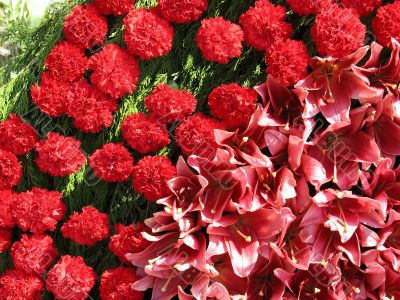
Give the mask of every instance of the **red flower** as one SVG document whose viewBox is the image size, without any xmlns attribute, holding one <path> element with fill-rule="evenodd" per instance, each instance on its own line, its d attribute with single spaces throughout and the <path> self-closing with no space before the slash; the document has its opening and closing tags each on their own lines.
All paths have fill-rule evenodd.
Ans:
<svg viewBox="0 0 400 300">
<path fill-rule="evenodd" d="M 98 53 L 92 56 L 89 61 L 89 67 L 93 72 L 90 78 L 94 86 L 104 93 L 109 95 L 114 98 L 120 98 L 135 91 L 137 86 L 138 80 L 140 75 L 140 71 L 138 63 L 125 49 L 120 48 L 114 44 L 108 44 Z"/>
<path fill-rule="evenodd" d="M 112 270 L 107 270 L 102 274 L 100 284 L 100 296 L 102 300 L 116 300 L 123 299 L 136 300 L 140 300 L 144 298 L 144 293 L 132 289 L 131 285 L 139 279 L 134 270 L 129 268 L 123 267 L 119 267 Z"/>
<path fill-rule="evenodd" d="M 131 253 L 138 253 L 142 251 L 149 246 L 150 243 L 142 237 L 141 232 L 145 230 L 144 226 L 139 222 L 136 227 L 132 224 L 128 226 L 125 226 L 121 224 L 117 224 L 115 227 L 116 235 L 112 236 L 110 240 L 109 247 L 110 251 L 116 255 L 120 261 L 126 264 L 131 264 L 126 258 L 126 254 Z"/>
<path fill-rule="evenodd" d="M 35 161 L 41 172 L 45 172 L 53 176 L 64 176 L 72 174 L 78 171 L 85 163 L 85 155 L 79 150 L 80 142 L 72 137 L 65 137 L 53 132 L 49 132 L 45 140 L 40 141 L 36 149 L 38 154 Z"/>
<path fill-rule="evenodd" d="M 248 45 L 253 47 L 258 50 L 265 50 L 269 48 L 272 43 L 278 40 L 285 40 L 289 38 L 292 32 L 292 26 L 284 21 L 286 11 L 284 7 L 280 6 L 275 6 L 267 0 L 259 0 L 255 2 L 255 7 L 251 7 L 247 12 L 241 15 L 239 23 L 242 25 L 245 41 Z"/>
<path fill-rule="evenodd" d="M 45 62 L 45 66 L 48 71 L 56 80 L 60 81 L 73 82 L 83 78 L 83 76 L 87 69 L 88 60 L 85 55 L 85 51 L 79 47 L 74 44 L 64 41 L 60 41 L 55 46 L 49 54 Z"/>
<path fill-rule="evenodd" d="M 357 14 L 352 9 L 341 8 L 338 6 L 332 6 L 331 8 L 323 10 L 321 13 L 316 16 L 315 22 L 311 30 L 311 34 L 313 39 L 316 44 L 318 52 L 322 55 L 328 55 L 337 58 L 341 58 L 352 53 L 363 45 L 366 32 L 366 27 L 361 22 Z"/>
<path fill-rule="evenodd" d="M 11 214 L 11 210 L 13 205 L 14 197 L 14 192 L 11 190 L 3 190 L 5 191 L 0 191 L 0 228 L 10 228 L 14 227 L 15 223 L 13 219 Z"/>
<path fill-rule="evenodd" d="M 52 231 L 56 230 L 57 222 L 63 219 L 66 210 L 66 206 L 62 201 L 62 194 L 56 191 L 50 191 L 34 187 L 31 191 L 27 191 L 16 195 L 14 203 L 12 207 L 12 215 L 18 227 L 23 231 L 28 231 L 39 234 L 44 232 L 47 230 Z"/>
<path fill-rule="evenodd" d="M 285 41 L 278 41 L 272 44 L 266 51 L 266 59 L 268 66 L 266 72 L 274 76 L 278 81 L 287 86 L 291 86 L 307 75 L 307 69 L 309 61 L 309 57 L 306 46 L 302 42 L 289 39 Z"/>
<path fill-rule="evenodd" d="M 36 145 L 38 138 L 36 131 L 28 124 L 23 122 L 23 120 L 17 115 L 11 114 L 8 119 L 0 123 L 0 148 L 13 153 L 16 155 L 24 155 L 31 151 Z"/>
<path fill-rule="evenodd" d="M 256 108 L 256 103 L 258 99 L 258 94 L 254 89 L 250 88 L 242 87 L 234 83 L 226 85 L 222 85 L 214 89 L 208 96 L 208 102 L 212 114 L 222 120 L 222 123 L 228 128 L 235 129 L 247 125 Z"/>
<path fill-rule="evenodd" d="M 170 141 L 168 133 L 164 126 L 160 124 L 153 120 L 153 118 L 148 117 L 143 113 L 136 113 L 126 117 L 121 127 L 123 137 L 130 147 L 131 147 L 140 153 L 143 154 L 154 152 L 159 150 L 168 145 Z"/>
<path fill-rule="evenodd" d="M 217 18 L 204 19 L 201 21 L 201 25 L 196 36 L 196 42 L 203 55 L 207 60 L 223 64 L 227 64 L 230 59 L 240 57 L 242 50 L 242 43 L 244 39 L 244 34 L 240 26 L 229 21 L 225 20 L 221 17 L 215 17 Z"/>
<path fill-rule="evenodd" d="M 15 155 L 9 152 L 0 149 L 0 191 L 10 189 L 15 186 L 19 184 L 19 182 L 22 177 L 22 166 Z"/>
<path fill-rule="evenodd" d="M 375 9 L 379 8 L 382 4 L 382 0 L 341 0 L 340 2 L 347 8 L 353 9 L 355 11 L 362 17 L 367 16 L 372 13 Z"/>
<path fill-rule="evenodd" d="M 108 182 L 115 182 L 127 180 L 131 173 L 134 161 L 130 153 L 121 143 L 116 144 L 110 143 L 105 145 L 100 149 L 96 150 L 91 156 L 89 160 L 89 164 L 93 171 L 96 176 L 101 179 Z"/>
<path fill-rule="evenodd" d="M 134 1 L 132 0 L 93 0 L 93 6 L 100 12 L 105 15 L 111 15 L 118 16 L 127 14 L 129 11 L 133 9 L 134 5 Z"/>
<path fill-rule="evenodd" d="M 19 299 L 24 300 L 37 300 L 42 299 L 42 293 L 44 289 L 44 285 L 43 282 L 38 275 L 32 274 L 28 274 L 22 271 L 18 270 L 7 270 L 0 276 L 0 299 L 9 300 L 15 300 Z"/>
<path fill-rule="evenodd" d="M 170 0 L 159 0 L 158 5 L 154 10 L 161 16 L 165 19 L 171 22 L 176 23 L 188 23 L 193 22 L 200 18 L 200 17 L 207 8 L 208 6 L 208 0 L 186 0 L 182 1 Z"/>
<path fill-rule="evenodd" d="M 137 165 L 133 169 L 133 186 L 135 190 L 139 193 L 143 194 L 146 199 L 153 202 L 165 196 L 169 193 L 169 189 L 167 183 L 171 179 L 176 176 L 176 169 L 168 158 L 164 156 L 160 155 L 161 156 L 149 156 L 145 157 L 139 161 Z"/>
<path fill-rule="evenodd" d="M 163 83 L 160 83 L 149 96 L 145 98 L 144 102 L 149 111 L 161 122 L 166 123 L 171 123 L 183 120 L 187 116 L 194 112 L 196 107 L 197 101 L 194 96 L 190 94 L 187 90 L 181 91 L 170 87 Z"/>
<path fill-rule="evenodd" d="M 165 55 L 172 49 L 172 44 L 174 33 L 173 27 L 165 20 L 154 13 L 150 12 L 143 8 L 142 8 L 131 11 L 126 17 L 123 22 L 125 27 L 124 36 L 124 40 L 127 46 L 127 49 L 133 54 L 147 60 L 153 58 Z"/>
<path fill-rule="evenodd" d="M 385 46 L 391 46 L 391 38 L 394 38 L 400 41 L 400 24 L 398 21 L 398 17 L 400 13 L 400 1 L 395 1 L 394 3 L 383 6 L 379 8 L 376 15 L 371 24 L 375 35 L 376 35 L 377 41 L 381 44 Z"/>
<path fill-rule="evenodd" d="M 11 249 L 11 254 L 15 268 L 19 270 L 34 274 L 43 274 L 47 271 L 50 266 L 54 261 L 58 255 L 58 251 L 55 247 L 53 239 L 47 235 L 33 235 L 23 234 L 20 241 L 14 243 Z"/>
<path fill-rule="evenodd" d="M 322 7 L 328 6 L 330 4 L 331 0 L 287 0 L 287 2 L 291 9 L 297 14 L 301 16 L 305 15 L 316 14 L 320 11 Z"/>
<path fill-rule="evenodd" d="M 64 36 L 67 41 L 74 43 L 83 48 L 92 48 L 95 46 L 103 44 L 107 34 L 108 28 L 107 23 L 107 19 L 100 14 L 92 5 L 86 4 L 84 5 L 78 5 L 73 8 L 70 15 L 66 17 L 64 24 Z"/>
<path fill-rule="evenodd" d="M 111 124 L 113 119 L 113 114 L 117 109 L 117 100 L 106 95 L 101 92 L 94 87 L 83 80 L 81 80 L 73 85 L 66 105 L 66 113 L 73 118 L 73 124 L 81 131 L 91 133 L 96 133 L 100 131 L 104 128 L 108 128 Z"/>
<path fill-rule="evenodd" d="M 99 212 L 96 208 L 90 206 L 82 207 L 82 213 L 78 215 L 77 211 L 72 214 L 67 222 L 65 222 L 61 228 L 62 233 L 64 238 L 68 238 L 81 245 L 93 246 L 98 242 L 108 237 L 109 231 L 109 219 L 107 214 Z"/>
<path fill-rule="evenodd" d="M 201 113 L 197 113 L 194 115 L 189 117 L 178 126 L 175 132 L 176 141 L 184 155 L 198 155 L 203 157 L 207 157 L 211 159 L 215 154 L 218 147 L 215 141 L 214 133 L 214 129 L 221 129 L 222 126 L 217 120 L 207 117 Z"/>
<path fill-rule="evenodd" d="M 11 243 L 12 232 L 11 229 L 7 228 L 4 228 L 0 227 L 0 254 L 5 251 L 10 247 Z M 1 294 L 0 292 L 0 296 L 1 298 Z"/>
<path fill-rule="evenodd" d="M 71 86 L 67 83 L 56 80 L 49 72 L 44 72 L 41 76 L 40 84 L 36 84 L 31 87 L 31 92 L 32 102 L 37 105 L 42 112 L 53 117 L 58 117 L 65 113 L 66 109 L 66 95 L 68 95 Z"/>
<path fill-rule="evenodd" d="M 57 299 L 80 300 L 86 299 L 94 285 L 96 280 L 96 274 L 91 267 L 86 265 L 82 257 L 74 257 L 67 255 L 61 257 L 59 261 L 49 272 L 46 279 L 46 289 L 54 294 Z"/>
</svg>

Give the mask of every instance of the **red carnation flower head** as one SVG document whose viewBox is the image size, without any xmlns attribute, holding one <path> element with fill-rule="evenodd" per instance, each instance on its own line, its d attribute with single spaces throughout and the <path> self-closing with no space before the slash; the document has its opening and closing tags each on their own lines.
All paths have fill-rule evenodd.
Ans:
<svg viewBox="0 0 400 300">
<path fill-rule="evenodd" d="M 371 24 L 373 31 L 376 36 L 378 42 L 383 45 L 388 47 L 392 47 L 391 38 L 393 38 L 400 41 L 400 24 L 399 20 L 400 10 L 400 1 L 395 1 L 394 3 L 383 6 L 379 8 L 376 15 Z"/>
<path fill-rule="evenodd" d="M 201 113 L 197 113 L 194 115 L 189 117 L 180 124 L 175 131 L 176 142 L 184 155 L 196 155 L 209 158 L 211 159 L 214 155 L 218 147 L 215 141 L 214 129 L 222 129 L 223 127 L 221 123 L 214 119 L 207 117 Z"/>
<path fill-rule="evenodd" d="M 51 73 L 53 77 L 59 81 L 73 82 L 83 78 L 83 76 L 87 69 L 88 59 L 85 55 L 85 51 L 76 45 L 66 41 L 60 41 L 51 51 L 46 59 L 45 64 L 47 70 Z"/>
<path fill-rule="evenodd" d="M 96 274 L 91 267 L 86 265 L 82 257 L 75 257 L 67 255 L 61 257 L 57 264 L 49 271 L 46 280 L 46 289 L 54 294 L 57 299 L 80 300 L 86 299 L 94 285 L 96 280 Z"/>
<path fill-rule="evenodd" d="M 10 247 L 11 243 L 12 232 L 10 228 L 4 228 L 0 227 L 0 254 L 4 252 Z M 1 297 L 1 292 L 0 295 Z"/>
<path fill-rule="evenodd" d="M 275 6 L 267 0 L 257 0 L 255 6 L 250 8 L 247 12 L 241 15 L 239 23 L 242 25 L 246 44 L 258 50 L 266 50 L 271 44 L 277 40 L 285 40 L 289 38 L 292 32 L 292 26 L 284 21 L 286 11 L 284 7 L 280 6 Z"/>
<path fill-rule="evenodd" d="M 158 0 L 158 6 L 154 10 L 162 17 L 167 20 L 174 23 L 188 23 L 193 22 L 199 19 L 208 6 L 208 0 L 186 0 L 182 1 L 170 0 Z"/>
<path fill-rule="evenodd" d="M 341 0 L 340 2 L 344 7 L 352 9 L 356 12 L 362 17 L 367 16 L 372 13 L 375 9 L 379 8 L 382 4 L 382 0 Z"/>
<path fill-rule="evenodd" d="M 115 300 L 119 299 L 140 300 L 144 298 L 144 292 L 137 291 L 132 288 L 132 284 L 141 278 L 137 276 L 135 270 L 131 268 L 121 267 L 117 268 L 112 270 L 107 270 L 102 274 L 100 284 L 100 298 L 103 300 Z"/>
<path fill-rule="evenodd" d="M 168 181 L 176 176 L 176 168 L 169 159 L 165 156 L 159 155 L 161 156 L 147 156 L 140 160 L 137 165 L 133 169 L 133 187 L 138 193 L 143 194 L 146 199 L 153 202 L 168 195 L 169 191 L 167 183 Z"/>
<path fill-rule="evenodd" d="M 12 214 L 16 224 L 22 231 L 28 231 L 39 234 L 48 230 L 53 232 L 56 228 L 57 222 L 63 219 L 66 211 L 66 207 L 62 200 L 62 194 L 57 191 L 50 191 L 34 187 L 31 191 L 28 191 L 15 195 L 14 205 L 12 207 Z"/>
<path fill-rule="evenodd" d="M 93 6 L 101 13 L 105 15 L 110 15 L 119 16 L 127 14 L 128 12 L 134 8 L 134 0 L 93 0 Z"/>
<path fill-rule="evenodd" d="M 15 226 L 15 223 L 12 217 L 11 210 L 13 205 L 14 199 L 14 192 L 11 190 L 3 190 L 5 191 L 0 191 L 0 228 L 11 228 Z"/>
<path fill-rule="evenodd" d="M 187 116 L 194 112 L 197 104 L 197 99 L 186 90 L 182 91 L 174 89 L 163 83 L 160 83 L 154 90 L 144 101 L 147 108 L 158 120 L 159 122 L 166 123 L 171 123 L 183 120 Z"/>
<path fill-rule="evenodd" d="M 168 145 L 170 141 L 168 133 L 165 127 L 143 113 L 135 113 L 126 117 L 121 127 L 122 134 L 125 141 L 135 150 L 142 154 L 154 152 L 159 150 Z"/>
<path fill-rule="evenodd" d="M 15 268 L 22 271 L 25 271 L 26 273 L 43 274 L 47 271 L 50 266 L 54 261 L 58 255 L 58 251 L 55 247 L 53 239 L 48 235 L 33 235 L 23 234 L 20 241 L 14 243 L 11 249 L 11 254 Z"/>
<path fill-rule="evenodd" d="M 53 176 L 64 176 L 72 174 L 78 171 L 85 163 L 85 155 L 79 150 L 80 142 L 72 137 L 65 137 L 53 132 L 49 132 L 45 140 L 40 141 L 36 149 L 38 155 L 35 161 L 41 172 L 47 173 Z"/>
<path fill-rule="evenodd" d="M 358 15 L 353 10 L 339 7 L 335 5 L 330 8 L 325 10 L 316 16 L 315 22 L 311 30 L 311 34 L 313 39 L 316 44 L 318 52 L 322 55 L 328 55 L 337 58 L 341 58 L 352 53 L 363 45 L 366 32 L 366 27 L 361 22 Z"/>
<path fill-rule="evenodd" d="M 266 72 L 270 74 L 281 83 L 287 86 L 291 86 L 307 75 L 307 69 L 309 61 L 309 57 L 306 46 L 302 42 L 289 39 L 285 41 L 278 41 L 272 44 L 271 47 L 266 50 L 266 60 L 268 65 Z"/>
<path fill-rule="evenodd" d="M 323 9 L 329 8 L 332 4 L 332 0 L 287 0 L 287 2 L 291 9 L 297 14 L 301 16 L 305 15 L 316 14 L 320 12 Z"/>
<path fill-rule="evenodd" d="M 10 189 L 13 187 L 18 185 L 22 177 L 22 166 L 15 155 L 13 153 L 6 151 L 0 149 L 0 191 Z"/>
<path fill-rule="evenodd" d="M 105 128 L 107 128 L 111 125 L 113 118 L 113 114 L 117 109 L 118 106 L 116 98 L 112 98 L 101 92 L 93 86 L 89 84 L 86 81 L 82 80 L 72 85 L 66 106 L 66 113 L 73 118 L 73 123 L 76 128 L 83 132 L 90 133 L 96 133 Z"/>
<path fill-rule="evenodd" d="M 256 103 L 258 99 L 258 94 L 254 89 L 250 88 L 242 87 L 234 83 L 230 84 L 222 85 L 214 89 L 208 96 L 208 102 L 212 114 L 222 120 L 222 123 L 228 128 L 237 129 L 235 128 L 246 126 L 250 119 L 256 108 Z"/>
<path fill-rule="evenodd" d="M 42 293 L 44 290 L 44 286 L 43 282 L 39 276 L 35 274 L 28 274 L 23 271 L 19 270 L 6 270 L 0 277 L 0 299 L 5 300 L 15 300 L 19 299 L 24 300 L 38 300 L 42 299 Z"/>
<path fill-rule="evenodd" d="M 126 264 L 130 264 L 130 261 L 127 260 L 125 256 L 129 253 L 137 253 L 141 252 L 149 246 L 150 242 L 144 239 L 141 232 L 146 230 L 142 223 L 138 223 L 136 227 L 132 224 L 128 226 L 125 226 L 121 224 L 117 224 L 115 227 L 116 235 L 112 236 L 110 240 L 109 247 L 110 251 L 116 255 L 121 262 Z"/>
<path fill-rule="evenodd" d="M 80 214 L 76 212 L 72 214 L 67 222 L 65 222 L 61 228 L 62 233 L 64 238 L 68 238 L 81 245 L 93 246 L 98 242 L 108 237 L 109 233 L 109 219 L 107 214 L 99 212 L 96 208 L 90 206 L 82 207 L 82 213 Z"/>
<path fill-rule="evenodd" d="M 123 181 L 129 178 L 131 174 L 132 169 L 134 161 L 129 151 L 120 143 L 117 144 L 111 143 L 105 145 L 100 149 L 96 150 L 91 156 L 89 160 L 89 164 L 93 171 L 96 176 L 101 179 L 108 182 L 114 182 Z"/>
<path fill-rule="evenodd" d="M 35 147 L 38 140 L 38 136 L 35 130 L 30 125 L 26 123 L 17 115 L 11 114 L 8 119 L 0 123 L 0 148 L 13 153 L 16 155 L 24 155 L 31 151 Z"/>
<path fill-rule="evenodd" d="M 137 60 L 130 55 L 126 50 L 121 48 L 114 44 L 108 44 L 98 53 L 92 56 L 89 61 L 89 67 L 93 72 L 90 77 L 92 84 L 104 93 L 114 98 L 120 98 L 135 91 L 136 89 L 140 74 L 139 66 Z"/>
<path fill-rule="evenodd" d="M 221 17 L 215 17 L 217 18 L 204 19 L 201 21 L 201 25 L 196 36 L 196 42 L 205 59 L 222 64 L 227 64 L 230 59 L 240 57 L 242 50 L 242 43 L 244 39 L 244 34 L 240 26 L 229 21 L 225 20 Z"/>
<path fill-rule="evenodd" d="M 64 25 L 64 36 L 67 41 L 74 43 L 83 48 L 89 49 L 94 47 L 94 46 L 103 44 L 107 34 L 108 28 L 107 19 L 100 14 L 93 6 L 89 4 L 78 5 L 73 8 L 70 15 L 65 18 Z"/>
<path fill-rule="evenodd" d="M 52 117 L 58 117 L 62 115 L 66 112 L 66 95 L 68 95 L 70 91 L 70 84 L 60 81 L 56 79 L 48 72 L 44 72 L 41 76 L 40 84 L 36 84 L 31 87 L 31 92 L 32 102 L 37 105 L 42 112 Z"/>
<path fill-rule="evenodd" d="M 163 56 L 169 53 L 172 48 L 172 44 L 174 33 L 173 27 L 165 20 L 159 17 L 158 15 L 143 8 L 141 8 L 132 11 L 126 16 L 123 22 L 125 27 L 124 36 L 124 40 L 128 50 L 133 54 L 143 59 L 149 59 Z"/>
</svg>

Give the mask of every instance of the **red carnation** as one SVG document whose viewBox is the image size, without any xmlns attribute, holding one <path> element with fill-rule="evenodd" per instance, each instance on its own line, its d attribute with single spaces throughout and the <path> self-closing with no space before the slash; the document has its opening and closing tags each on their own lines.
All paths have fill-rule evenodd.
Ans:
<svg viewBox="0 0 400 300">
<path fill-rule="evenodd" d="M 81 245 L 93 246 L 98 242 L 108 237 L 109 231 L 109 219 L 107 214 L 99 212 L 96 208 L 90 206 L 82 207 L 82 213 L 80 214 L 76 212 L 72 214 L 67 222 L 65 222 L 61 228 L 62 233 L 64 238 L 68 238 Z"/>
<path fill-rule="evenodd" d="M 137 253 L 141 252 L 149 246 L 150 242 L 144 239 L 141 233 L 146 228 L 140 223 L 138 223 L 136 229 L 133 224 L 126 226 L 119 224 L 115 225 L 115 230 L 117 234 L 111 237 L 109 245 L 109 250 L 115 254 L 122 263 L 129 264 L 131 263 L 125 258 L 126 254 L 131 253 Z"/>
<path fill-rule="evenodd" d="M 12 232 L 11 229 L 7 228 L 4 228 L 0 227 L 0 254 L 5 251 L 10 247 L 11 243 Z M 0 295 L 1 296 L 1 292 Z M 1 297 L 0 298 L 1 300 Z"/>
<path fill-rule="evenodd" d="M 341 0 L 340 2 L 342 3 L 344 7 L 352 9 L 356 12 L 361 16 L 367 16 L 372 13 L 375 9 L 379 8 L 382 4 L 382 0 Z"/>
<path fill-rule="evenodd" d="M 242 87 L 234 83 L 226 85 L 222 85 L 213 90 L 208 97 L 208 102 L 212 114 L 222 120 L 222 123 L 228 128 L 235 129 L 247 125 L 256 108 L 256 103 L 258 99 L 258 94 L 254 89 L 250 88 Z"/>
<path fill-rule="evenodd" d="M 396 40 L 400 41 L 400 24 L 399 20 L 400 10 L 400 1 L 395 1 L 394 3 L 383 6 L 379 8 L 376 15 L 371 24 L 373 30 L 378 42 L 383 45 L 390 47 L 391 45 L 391 38 L 398 39 Z"/>
<path fill-rule="evenodd" d="M 92 56 L 89 61 L 89 68 L 94 71 L 91 75 L 91 82 L 102 92 L 109 95 L 114 98 L 120 98 L 135 91 L 136 89 L 140 74 L 140 71 L 138 63 L 127 51 L 114 44 L 108 44 L 98 53 Z"/>
<path fill-rule="evenodd" d="M 175 89 L 171 88 L 163 83 L 160 83 L 149 96 L 145 98 L 144 102 L 149 111 L 161 122 L 166 123 L 171 123 L 183 120 L 187 116 L 191 114 L 195 110 L 197 102 L 196 98 L 192 95 L 186 90 L 182 91 Z"/>
<path fill-rule="evenodd" d="M 72 174 L 78 171 L 85 163 L 85 156 L 79 149 L 81 142 L 71 137 L 66 137 L 50 131 L 47 136 L 46 140 L 42 140 L 36 148 L 38 154 L 35 161 L 41 172 L 45 172 L 53 176 L 64 176 Z"/>
<path fill-rule="evenodd" d="M 134 269 L 123 267 L 119 267 L 112 270 L 107 270 L 102 274 L 100 284 L 100 298 L 103 300 L 118 300 L 122 299 L 137 300 L 141 300 L 144 296 L 144 292 L 137 291 L 132 288 L 132 284 L 141 278 L 137 276 Z"/>
<path fill-rule="evenodd" d="M 289 39 L 285 41 L 278 41 L 270 46 L 266 52 L 266 59 L 268 66 L 266 71 L 283 84 L 287 86 L 291 86 L 307 75 L 307 70 L 309 59 L 307 48 L 302 42 Z"/>
<path fill-rule="evenodd" d="M 105 145 L 100 149 L 96 150 L 91 156 L 89 160 L 89 164 L 93 171 L 96 176 L 101 179 L 108 182 L 114 182 L 123 181 L 129 178 L 131 173 L 134 161 L 130 153 L 121 143 L 116 144 L 110 143 Z"/>
<path fill-rule="evenodd" d="M 14 200 L 14 192 L 11 190 L 3 190 L 5 191 L 0 191 L 0 228 L 10 228 L 14 227 L 15 223 L 12 217 L 11 212 Z"/>
<path fill-rule="evenodd" d="M 201 113 L 197 113 L 194 115 L 189 117 L 178 126 L 175 132 L 176 140 L 183 154 L 188 156 L 193 154 L 194 155 L 210 158 L 214 155 L 218 147 L 215 141 L 214 133 L 214 129 L 221 129 L 222 125 L 214 119 L 206 117 Z"/>
<path fill-rule="evenodd" d="M 10 189 L 15 186 L 19 184 L 19 182 L 22 177 L 22 166 L 15 155 L 13 153 L 6 151 L 0 149 L 0 191 L 3 190 Z"/>
<path fill-rule="evenodd" d="M 217 18 L 204 19 L 201 21 L 201 25 L 196 36 L 196 42 L 205 59 L 222 64 L 227 64 L 230 59 L 240 57 L 242 50 L 242 43 L 244 39 L 244 34 L 240 26 L 223 19 L 222 17 L 215 17 Z"/>
<path fill-rule="evenodd" d="M 12 215 L 18 227 L 23 231 L 28 231 L 39 234 L 48 230 L 53 232 L 56 228 L 57 222 L 63 219 L 66 210 L 66 206 L 62 201 L 62 194 L 57 191 L 50 191 L 34 187 L 31 191 L 27 191 L 16 195 L 14 203 L 12 207 Z"/>
<path fill-rule="evenodd" d="M 166 55 L 172 48 L 172 44 L 174 32 L 173 27 L 165 20 L 159 17 L 158 15 L 143 8 L 142 8 L 131 11 L 126 17 L 123 22 L 125 27 L 124 36 L 124 40 L 129 51 L 133 54 L 140 57 L 142 59 L 149 59 Z"/>
<path fill-rule="evenodd" d="M 129 11 L 133 9 L 134 5 L 134 1 L 132 0 L 93 0 L 93 6 L 100 12 L 105 15 L 111 15 L 118 16 L 127 14 Z"/>
<path fill-rule="evenodd" d="M 70 15 L 66 17 L 64 24 L 64 36 L 67 41 L 74 43 L 83 48 L 93 48 L 94 46 L 103 44 L 107 34 L 108 28 L 107 19 L 100 14 L 93 6 L 89 4 L 78 5 L 73 8 Z"/>
<path fill-rule="evenodd" d="M 160 155 L 161 156 L 147 156 L 140 160 L 137 165 L 133 169 L 133 186 L 135 190 L 139 193 L 143 194 L 146 199 L 153 202 L 169 194 L 169 189 L 167 183 L 168 181 L 176 176 L 176 168 L 168 158 L 164 156 Z"/>
<path fill-rule="evenodd" d="M 287 0 L 287 2 L 291 9 L 297 14 L 301 16 L 305 15 L 316 14 L 321 11 L 321 9 L 329 8 L 332 4 L 332 0 Z"/>
<path fill-rule="evenodd" d="M 36 145 L 38 138 L 36 131 L 28 124 L 23 122 L 23 120 L 18 115 L 11 114 L 8 119 L 0 123 L 0 148 L 13 153 L 16 155 L 24 155 L 31 151 Z"/>
<path fill-rule="evenodd" d="M 158 0 L 158 6 L 154 10 L 161 16 L 167 20 L 174 23 L 188 23 L 193 22 L 200 18 L 200 17 L 207 8 L 208 6 L 208 0 L 185 0 L 181 1 L 171 0 Z"/>
<path fill-rule="evenodd" d="M 38 275 L 34 274 L 28 274 L 22 271 L 18 270 L 7 270 L 0 276 L 0 300 L 37 300 L 42 299 L 42 293 L 44 289 L 44 286 L 43 282 Z"/>
<path fill-rule="evenodd" d="M 11 249 L 11 254 L 15 268 L 25 272 L 30 273 L 42 274 L 46 272 L 50 266 L 54 261 L 58 255 L 58 251 L 55 247 L 53 239 L 47 235 L 33 235 L 23 234 L 20 241 L 14 243 Z"/>
<path fill-rule="evenodd" d="M 92 133 L 96 133 L 100 131 L 104 128 L 108 128 L 111 124 L 113 119 L 113 114 L 117 109 L 117 100 L 102 93 L 94 87 L 83 80 L 76 83 L 72 86 L 66 107 L 66 113 L 73 118 L 73 123 L 76 128 L 83 132 Z"/>
<path fill-rule="evenodd" d="M 251 7 L 248 11 L 241 16 L 239 21 L 243 29 L 245 41 L 248 45 L 253 47 L 258 50 L 265 50 L 274 42 L 278 40 L 285 40 L 289 38 L 292 32 L 292 26 L 284 21 L 286 11 L 284 7 L 280 6 L 275 6 L 267 0 L 259 0 L 255 2 L 255 7 Z"/>
<path fill-rule="evenodd" d="M 351 53 L 359 48 L 363 45 L 366 32 L 366 27 L 361 22 L 357 14 L 352 9 L 341 8 L 337 6 L 333 6 L 329 9 L 324 10 L 316 16 L 315 22 L 311 30 L 312 37 L 316 44 L 318 52 L 322 55 L 328 55 L 337 58 L 341 58 Z"/>
<path fill-rule="evenodd" d="M 170 143 L 169 135 L 164 126 L 158 123 L 151 118 L 146 116 L 144 113 L 136 113 L 126 117 L 121 127 L 123 137 L 130 147 L 131 147 L 140 153 L 143 154 L 154 152 L 159 150 L 166 146 Z"/>
<path fill-rule="evenodd" d="M 46 59 L 45 64 L 47 70 L 51 73 L 53 77 L 59 81 L 73 82 L 78 80 L 82 78 L 84 74 L 87 69 L 88 60 L 85 55 L 85 51 L 74 44 L 64 41 L 60 41 L 52 50 Z"/>
<path fill-rule="evenodd" d="M 86 265 L 82 257 L 74 257 L 67 255 L 61 257 L 57 264 L 49 271 L 46 280 L 46 289 L 54 294 L 57 299 L 80 300 L 86 299 L 94 285 L 96 280 L 96 274 L 91 267 Z"/>
<path fill-rule="evenodd" d="M 70 91 L 70 84 L 56 80 L 49 72 L 44 72 L 41 76 L 40 84 L 36 84 L 32 86 L 31 91 L 32 102 L 37 105 L 42 112 L 53 117 L 58 117 L 64 114 L 66 110 L 66 96 Z"/>
</svg>

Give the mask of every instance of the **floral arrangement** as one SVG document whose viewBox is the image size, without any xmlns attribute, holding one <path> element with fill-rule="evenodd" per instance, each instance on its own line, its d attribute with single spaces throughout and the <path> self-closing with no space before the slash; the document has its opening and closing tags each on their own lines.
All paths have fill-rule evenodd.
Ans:
<svg viewBox="0 0 400 300">
<path fill-rule="evenodd" d="M 48 54 L 40 80 L 30 88 L 31 102 L 49 117 L 69 116 L 75 131 L 93 135 L 112 126 L 120 126 L 122 139 L 106 143 L 86 157 L 78 138 L 51 131 L 42 139 L 33 126 L 14 113 L 0 123 L 0 252 L 9 252 L 14 266 L 0 275 L 0 299 L 40 299 L 45 291 L 57 299 L 87 299 L 97 282 L 101 299 L 221 299 L 400 299 L 400 83 L 400 1 L 388 3 L 377 0 L 288 0 L 281 6 L 266 0 L 258 0 L 248 6 L 236 23 L 219 16 L 203 18 L 209 4 L 207 0 L 160 0 L 155 8 L 135 8 L 132 0 L 96 0 L 74 7 L 64 22 L 63 37 Z M 141 63 L 163 57 L 171 51 L 177 27 L 192 22 L 200 23 L 194 39 L 204 60 L 219 64 L 227 64 L 240 57 L 245 49 L 252 48 L 265 54 L 266 80 L 253 87 L 227 82 L 214 88 L 203 102 L 184 87 L 161 83 L 143 99 L 145 110 L 130 114 L 118 125 L 113 120 L 123 97 L 135 92 L 141 79 Z M 100 181 L 115 183 L 130 181 L 135 192 L 157 206 L 157 211 L 141 224 L 113 224 L 105 210 L 85 205 L 71 214 L 59 191 L 38 186 L 24 192 L 17 188 L 24 176 L 25 155 L 35 155 L 34 163 L 41 173 L 60 178 L 75 174 L 87 163 Z M 101 243 L 121 261 L 119 266 L 99 274 L 80 256 L 59 251 L 54 232 L 78 245 L 88 247 Z M 310 35 L 318 55 L 310 58 L 310 49 L 303 41 L 293 38 L 293 25 L 286 20 L 288 11 L 296 17 L 314 15 Z M 120 19 L 125 48 L 113 43 L 105 44 L 110 20 Z M 176 159 L 159 153 L 164 147 L 177 147 L 180 155 Z M 366 40 L 367 26 L 373 30 L 377 41 Z"/>
</svg>

